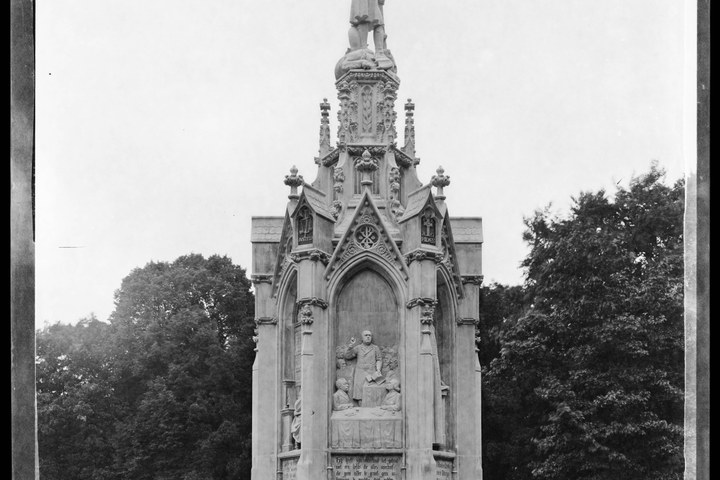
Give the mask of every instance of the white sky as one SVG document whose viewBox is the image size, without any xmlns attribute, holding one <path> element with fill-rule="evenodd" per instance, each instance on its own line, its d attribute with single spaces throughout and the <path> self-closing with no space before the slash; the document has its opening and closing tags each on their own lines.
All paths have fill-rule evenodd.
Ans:
<svg viewBox="0 0 720 480">
<path fill-rule="evenodd" d="M 294 163 L 308 182 L 315 178 L 321 99 L 331 101 L 331 130 L 335 144 L 337 104 L 333 68 L 346 49 L 350 0 L 231 0 L 36 0 L 36 325 L 74 322 L 92 312 L 105 321 L 113 309 L 113 293 L 133 268 L 191 253 L 229 255 L 237 265 L 251 268 L 250 216 L 283 215 L 289 190 L 281 181 Z M 684 3 L 677 0 L 386 0 L 385 15 L 388 44 L 397 62 L 400 81 L 397 128 L 402 142 L 405 99 L 414 99 L 419 178 L 426 183 L 441 164 L 453 182 L 445 191 L 451 216 L 483 216 L 485 241 L 483 263 L 486 282 L 522 283 L 520 263 L 528 251 L 521 238 L 524 218 L 552 201 L 557 211 L 567 211 L 572 194 L 626 183 L 632 175 L 645 172 L 654 158 L 667 170 L 669 183 L 683 176 Z"/>
</svg>

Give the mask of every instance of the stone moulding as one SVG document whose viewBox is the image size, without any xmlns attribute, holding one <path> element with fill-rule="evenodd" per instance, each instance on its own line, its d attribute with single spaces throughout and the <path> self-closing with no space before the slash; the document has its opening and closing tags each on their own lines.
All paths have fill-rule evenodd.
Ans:
<svg viewBox="0 0 720 480">
<path fill-rule="evenodd" d="M 459 325 L 471 325 L 477 327 L 479 324 L 479 319 L 472 318 L 458 317 L 456 319 L 456 324 Z"/>
<path fill-rule="evenodd" d="M 301 308 L 308 305 L 317 306 L 325 310 L 329 305 L 327 301 L 324 300 L 317 297 L 305 297 L 305 298 L 298 299 L 296 303 L 300 309 Z"/>
<path fill-rule="evenodd" d="M 277 325 L 279 320 L 275 317 L 258 317 L 254 320 L 256 325 Z"/>
<path fill-rule="evenodd" d="M 415 261 L 432 260 L 436 263 L 441 263 L 444 257 L 442 253 L 434 251 L 419 249 L 417 249 L 410 252 L 404 256 L 405 262 L 408 266 Z"/>
<path fill-rule="evenodd" d="M 328 167 L 332 165 L 338 161 L 340 152 L 340 149 L 336 147 L 336 148 L 331 151 L 326 155 L 319 159 L 319 163 L 324 166 Z"/>
<path fill-rule="evenodd" d="M 350 70 L 337 80 L 335 85 L 339 88 L 344 83 L 348 83 L 348 78 L 351 77 L 359 82 L 376 81 L 380 80 L 392 82 L 395 88 L 399 88 L 399 79 L 393 74 L 387 71 L 369 70 Z"/>
<path fill-rule="evenodd" d="M 480 286 L 482 285 L 484 277 L 483 275 L 462 275 L 461 278 L 462 284 L 470 284 Z"/>
<path fill-rule="evenodd" d="M 322 250 L 317 249 L 308 250 L 295 252 L 291 253 L 289 257 L 293 262 L 298 263 L 303 260 L 309 259 L 311 261 L 319 261 L 326 265 L 328 264 L 330 259 L 330 255 Z"/>
<path fill-rule="evenodd" d="M 250 279 L 251 281 L 254 285 L 263 283 L 272 284 L 273 276 L 274 275 L 268 274 L 253 274 Z"/>
<path fill-rule="evenodd" d="M 387 148 L 385 145 L 362 145 L 358 146 L 354 145 L 348 145 L 347 148 L 349 155 L 354 156 L 362 156 L 365 151 L 368 151 L 372 157 L 381 157 L 385 155 Z"/>
</svg>

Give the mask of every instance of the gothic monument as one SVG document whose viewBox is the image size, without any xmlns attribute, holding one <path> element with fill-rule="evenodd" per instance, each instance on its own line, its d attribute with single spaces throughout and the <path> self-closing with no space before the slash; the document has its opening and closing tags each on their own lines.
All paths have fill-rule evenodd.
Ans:
<svg viewBox="0 0 720 480">
<path fill-rule="evenodd" d="M 253 280 L 256 292 L 257 352 L 253 370 L 252 480 L 349 480 L 374 479 L 401 480 L 481 480 L 480 370 L 476 347 L 481 271 L 482 219 L 450 217 L 443 190 L 451 183 L 441 167 L 427 184 L 417 178 L 413 102 L 406 102 L 403 146 L 397 144 L 395 101 L 399 84 L 394 58 L 387 47 L 381 0 L 351 0 L 349 49 L 334 68 L 339 102 L 337 142 L 332 148 L 329 127 L 329 103 L 322 101 L 317 178 L 308 184 L 293 166 L 283 182 L 291 188 L 285 216 L 252 218 Z M 374 52 L 367 47 L 368 36 L 373 36 Z"/>
</svg>

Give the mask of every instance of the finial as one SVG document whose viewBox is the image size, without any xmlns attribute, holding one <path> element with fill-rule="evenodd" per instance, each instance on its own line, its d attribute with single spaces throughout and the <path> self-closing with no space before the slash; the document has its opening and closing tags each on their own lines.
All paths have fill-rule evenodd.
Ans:
<svg viewBox="0 0 720 480">
<path fill-rule="evenodd" d="M 328 103 L 327 98 L 323 98 L 323 102 L 320 103 L 321 117 L 321 121 L 319 133 L 319 155 L 317 163 L 319 164 L 319 160 L 329 153 L 331 151 L 330 140 L 329 117 L 330 104 Z"/>
<path fill-rule="evenodd" d="M 402 151 L 409 156 L 415 158 L 415 140 L 414 117 L 413 119 L 415 105 L 409 97 L 405 106 L 406 119 L 405 120 L 405 129 L 404 144 Z"/>
<path fill-rule="evenodd" d="M 297 192 L 297 187 L 304 185 L 304 180 L 301 175 L 297 175 L 298 171 L 297 166 L 293 165 L 290 170 L 290 175 L 285 176 L 284 184 L 285 184 L 291 187 L 291 194 L 287 197 L 291 200 L 296 200 L 300 197 Z"/>
<path fill-rule="evenodd" d="M 370 190 L 373 182 L 371 173 L 379 168 L 379 162 L 377 158 L 373 158 L 368 149 L 365 149 L 361 156 L 356 158 L 354 162 L 356 168 L 362 175 L 360 184 Z"/>
<path fill-rule="evenodd" d="M 433 175 L 431 179 L 431 184 L 437 188 L 436 199 L 440 200 L 444 200 L 445 196 L 442 189 L 450 184 L 450 177 L 444 175 L 444 169 L 440 165 L 436 171 L 437 175 Z"/>
</svg>

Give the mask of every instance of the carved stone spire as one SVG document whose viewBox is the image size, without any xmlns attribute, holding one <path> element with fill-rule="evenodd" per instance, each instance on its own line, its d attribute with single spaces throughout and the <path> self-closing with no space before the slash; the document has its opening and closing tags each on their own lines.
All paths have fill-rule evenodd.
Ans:
<svg viewBox="0 0 720 480">
<path fill-rule="evenodd" d="M 408 98 L 405 108 L 406 117 L 405 121 L 404 144 L 402 151 L 411 157 L 415 157 L 415 139 L 414 116 L 414 112 L 415 104 Z"/>
<path fill-rule="evenodd" d="M 284 184 L 290 186 L 291 192 L 288 198 L 292 201 L 299 199 L 299 195 L 296 189 L 304 184 L 304 180 L 301 175 L 297 175 L 298 171 L 297 166 L 293 165 L 290 170 L 291 174 L 285 176 Z"/>
<path fill-rule="evenodd" d="M 437 175 L 433 175 L 431 179 L 431 184 L 437 188 L 437 192 L 435 198 L 438 200 L 443 200 L 446 198 L 442 189 L 450 184 L 450 177 L 444 175 L 444 169 L 440 165 L 436 171 Z"/>
<path fill-rule="evenodd" d="M 329 118 L 330 105 L 325 97 L 322 103 L 320 103 L 321 117 L 321 121 L 319 135 L 319 158 L 321 158 L 331 151 L 330 139 Z"/>
</svg>

